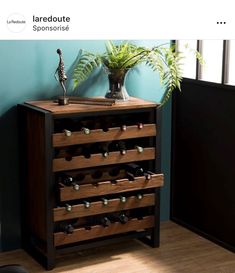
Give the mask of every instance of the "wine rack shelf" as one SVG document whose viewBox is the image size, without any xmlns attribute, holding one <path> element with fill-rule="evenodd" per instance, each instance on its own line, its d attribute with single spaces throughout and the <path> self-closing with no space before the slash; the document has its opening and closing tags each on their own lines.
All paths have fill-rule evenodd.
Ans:
<svg viewBox="0 0 235 273">
<path fill-rule="evenodd" d="M 127 223 L 125 225 L 118 222 L 113 223 L 109 227 L 105 227 L 98 225 L 90 227 L 90 229 L 82 228 L 77 229 L 71 234 L 67 235 L 63 232 L 59 232 L 54 234 L 54 238 L 55 246 L 58 246 L 76 242 L 84 241 L 89 239 L 103 237 L 111 235 L 123 233 L 131 231 L 140 230 L 154 227 L 154 217 L 152 216 L 148 216 L 141 219 L 132 219 Z"/>
<path fill-rule="evenodd" d="M 131 162 L 147 160 L 153 160 L 155 157 L 155 148 L 150 147 L 152 148 L 145 148 L 140 154 L 136 149 L 134 150 L 128 150 L 125 155 L 121 155 L 120 152 L 111 152 L 108 157 L 104 157 L 101 153 L 97 154 L 92 154 L 91 153 L 90 158 L 86 158 L 83 156 L 77 156 L 73 157 L 68 160 L 66 158 L 62 158 L 54 159 L 53 162 L 53 171 L 56 172 L 60 171 L 78 169 L 99 166 L 103 166 L 109 164 L 109 165 L 113 164 L 117 164 Z"/>
<path fill-rule="evenodd" d="M 100 214 L 112 212 L 138 208 L 150 206 L 154 206 L 155 202 L 155 196 L 152 192 L 151 194 L 146 194 L 140 199 L 139 200 L 137 196 L 134 196 L 128 197 L 126 202 L 121 204 L 120 199 L 116 198 L 108 200 L 108 204 L 104 205 L 103 201 L 91 202 L 90 206 L 91 207 L 87 208 L 82 204 L 71 206 L 71 211 L 67 211 L 65 207 L 54 208 L 54 221 L 60 221 L 70 219 L 87 216 Z"/>
<path fill-rule="evenodd" d="M 154 188 L 163 186 L 163 174 L 152 174 L 151 180 L 148 180 L 144 177 L 135 177 L 133 181 L 126 178 L 122 179 L 118 179 L 111 181 L 107 181 L 101 182 L 94 184 L 85 184 L 80 186 L 79 190 L 75 190 L 72 186 L 68 187 L 60 187 L 60 200 L 63 201 L 73 200 L 81 198 L 85 198 L 89 197 L 106 195 L 109 194 L 120 193 L 139 190 L 143 190 L 149 188 Z"/>
<path fill-rule="evenodd" d="M 97 142 L 110 141 L 136 138 L 145 137 L 150 136 L 148 137 L 155 136 L 156 134 L 156 125 L 154 124 L 147 124 L 141 129 L 139 129 L 137 125 L 129 126 L 127 126 L 126 130 L 122 131 L 120 127 L 117 127 L 111 128 L 107 131 L 105 131 L 101 129 L 91 130 L 89 134 L 87 135 L 80 131 L 81 132 L 71 132 L 68 137 L 65 133 L 59 133 L 53 134 L 53 146 L 56 147 L 61 147 L 78 144 L 83 144 Z"/>
<path fill-rule="evenodd" d="M 110 243 L 118 242 L 122 239 L 140 238 L 153 247 L 159 247 L 160 195 L 160 189 L 164 183 L 164 177 L 161 172 L 160 147 L 161 112 L 157 104 L 132 97 L 128 102 L 117 103 L 112 106 L 72 104 L 61 107 L 52 101 L 36 101 L 28 102 L 18 105 L 19 121 L 21 166 L 22 196 L 22 234 L 23 248 L 27 251 L 49 271 L 56 266 L 57 257 L 63 252 L 69 252 Z"/>
</svg>

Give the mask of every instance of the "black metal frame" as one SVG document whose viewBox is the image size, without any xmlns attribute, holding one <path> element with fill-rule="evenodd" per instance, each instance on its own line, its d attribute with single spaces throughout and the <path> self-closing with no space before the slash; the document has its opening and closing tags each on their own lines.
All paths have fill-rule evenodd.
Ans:
<svg viewBox="0 0 235 273">
<path fill-rule="evenodd" d="M 224 40 L 223 43 L 223 50 L 222 67 L 222 77 L 221 81 L 223 85 L 224 84 L 228 83 L 229 77 L 229 59 L 230 45 L 230 41 L 228 40 Z"/>
<path fill-rule="evenodd" d="M 221 63 L 222 67 L 221 84 L 228 84 L 229 78 L 229 61 L 230 45 L 230 41 L 228 40 L 223 40 L 223 44 L 222 61 Z M 199 81 L 202 77 L 202 67 L 200 64 L 198 58 L 196 61 L 196 72 L 195 70 L 196 75 L 195 79 Z M 197 40 L 197 44 L 196 48 L 199 53 L 203 55 L 203 40 Z M 207 82 L 206 80 L 205 82 Z"/>
<path fill-rule="evenodd" d="M 221 84 L 226 84 L 227 86 L 229 79 L 229 63 L 230 45 L 230 41 L 228 40 L 223 40 L 223 45 L 222 60 L 221 65 L 222 67 Z M 196 65 L 195 78 L 196 80 L 200 80 L 202 77 L 202 65 L 200 64 L 198 58 L 196 61 Z M 197 40 L 196 50 L 201 54 L 203 55 L 203 40 Z M 173 40 L 172 43 L 175 44 L 176 42 L 177 41 Z M 206 80 L 205 82 L 207 82 Z"/>
<path fill-rule="evenodd" d="M 196 80 L 200 79 L 201 77 L 202 72 L 201 67 L 201 66 L 198 59 L 196 61 Z M 202 54 L 202 40 L 197 40 L 197 48 L 196 48 L 198 52 Z"/>
</svg>

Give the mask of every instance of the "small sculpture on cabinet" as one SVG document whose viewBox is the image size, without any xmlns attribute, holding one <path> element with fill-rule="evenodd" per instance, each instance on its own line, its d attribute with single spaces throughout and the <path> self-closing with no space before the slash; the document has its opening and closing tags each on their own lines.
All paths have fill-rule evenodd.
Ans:
<svg viewBox="0 0 235 273">
<path fill-rule="evenodd" d="M 58 104 L 61 105 L 68 105 L 69 103 L 69 98 L 65 96 L 67 91 L 65 86 L 65 82 L 67 79 L 67 77 L 65 73 L 64 64 L 62 57 L 62 53 L 61 49 L 57 49 L 57 52 L 59 56 L 59 63 L 57 68 L 55 72 L 55 77 L 57 81 L 59 81 L 62 87 L 63 91 L 63 96 L 58 97 Z M 58 78 L 57 76 L 58 73 Z"/>
</svg>

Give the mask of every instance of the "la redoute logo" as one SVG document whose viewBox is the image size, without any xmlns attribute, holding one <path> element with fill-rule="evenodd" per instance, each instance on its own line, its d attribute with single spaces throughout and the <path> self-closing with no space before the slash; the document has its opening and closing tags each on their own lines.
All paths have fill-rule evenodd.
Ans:
<svg viewBox="0 0 235 273">
<path fill-rule="evenodd" d="M 7 28 L 12 32 L 17 33 L 21 32 L 25 29 L 26 25 L 26 20 L 24 16 L 22 14 L 18 13 L 14 13 L 10 15 L 9 15 L 7 19 Z"/>
</svg>

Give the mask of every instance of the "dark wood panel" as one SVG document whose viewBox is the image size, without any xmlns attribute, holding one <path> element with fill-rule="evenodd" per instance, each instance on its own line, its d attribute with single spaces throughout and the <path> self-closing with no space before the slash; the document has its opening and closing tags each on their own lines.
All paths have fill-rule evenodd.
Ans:
<svg viewBox="0 0 235 273">
<path fill-rule="evenodd" d="M 74 157 L 70 160 L 69 161 L 64 158 L 60 158 L 56 159 L 53 160 L 53 171 L 56 172 L 65 170 L 69 170 L 85 168 L 92 167 L 108 165 L 115 164 L 119 164 L 123 163 L 140 161 L 147 160 L 151 160 L 155 159 L 155 148 L 151 147 L 152 148 L 144 148 L 144 151 L 141 153 L 138 152 L 137 149 L 131 150 L 127 150 L 127 152 L 125 155 L 121 155 L 120 152 L 110 152 L 108 157 L 104 157 L 101 153 L 99 154 L 92 154 L 90 158 L 86 158 L 83 156 L 76 156 Z"/>
<path fill-rule="evenodd" d="M 53 134 L 53 146 L 56 147 L 61 147 L 70 145 L 90 143 L 99 142 L 119 140 L 126 139 L 146 137 L 155 136 L 156 134 L 156 125 L 154 124 L 145 124 L 143 128 L 139 129 L 136 125 L 131 126 L 127 126 L 127 131 L 123 131 L 119 128 L 121 127 L 110 128 L 109 131 L 105 132 L 101 129 L 91 130 L 90 134 L 86 135 L 82 132 L 72 132 L 71 136 L 67 136 L 63 133 L 59 133 Z"/>
<path fill-rule="evenodd" d="M 173 138 L 172 177 L 171 218 L 190 227 L 201 234 L 207 234 L 207 237 L 234 249 L 235 245 L 235 201 L 234 197 L 235 187 L 234 179 L 235 175 L 234 161 L 235 163 L 235 129 L 234 123 L 235 115 L 235 109 L 234 105 L 235 97 L 235 88 L 230 86 L 226 86 L 199 81 L 188 80 L 184 80 L 182 86 L 182 92 L 175 94 L 174 98 L 173 121 Z"/>
<path fill-rule="evenodd" d="M 81 185 L 78 191 L 74 190 L 73 187 L 64 187 L 60 188 L 60 200 L 63 201 L 73 200 L 83 198 L 95 196 L 99 196 L 108 194 L 112 194 L 120 192 L 124 192 L 136 190 L 140 190 L 150 188 L 160 187 L 163 186 L 164 177 L 163 174 L 153 174 L 151 180 L 146 180 L 145 177 L 136 177 L 134 181 L 131 181 L 127 179 L 122 179 L 116 180 L 114 184 L 110 181 L 102 182 L 94 185 L 88 184 Z"/>
<path fill-rule="evenodd" d="M 22 221 L 22 247 L 29 253 L 40 261 L 46 268 L 51 269 L 54 265 L 55 250 L 53 244 L 53 213 L 52 209 L 55 205 L 54 203 L 55 199 L 52 166 L 52 147 L 51 136 L 53 128 L 52 121 L 52 117 L 49 112 L 44 111 L 22 105 L 18 105 L 20 121 L 19 127 L 20 131 L 21 155 L 22 164 L 21 183 L 23 196 Z"/>
<path fill-rule="evenodd" d="M 128 197 L 125 203 L 120 202 L 120 199 L 114 198 L 116 199 L 109 199 L 108 205 L 104 205 L 102 201 L 91 202 L 91 206 L 89 208 L 85 208 L 83 204 L 75 205 L 72 206 L 72 210 L 69 212 L 64 208 L 66 207 L 56 208 L 54 210 L 54 221 L 61 221 L 63 220 L 75 218 L 87 216 L 101 214 L 110 212 L 119 211 L 150 206 L 154 206 L 155 202 L 155 194 L 144 194 L 142 198 L 143 199 L 139 199 L 138 200 L 136 196 L 132 196 Z"/>
<path fill-rule="evenodd" d="M 57 246 L 78 242 L 95 238 L 98 238 L 107 236 L 136 230 L 140 230 L 149 228 L 154 227 L 154 216 L 147 216 L 140 220 L 136 219 L 132 219 L 128 222 L 125 224 L 123 224 L 119 222 L 112 223 L 109 227 L 104 227 L 99 225 L 95 226 L 92 226 L 90 230 L 88 230 L 84 228 L 75 229 L 73 233 L 71 234 L 66 234 L 62 232 L 60 232 L 54 233 L 54 245 Z"/>
<path fill-rule="evenodd" d="M 46 240 L 47 236 L 47 230 L 46 203 L 46 187 L 47 189 L 46 181 L 46 166 L 44 161 L 46 156 L 45 151 L 45 120 L 44 115 L 31 111 L 33 112 L 27 112 L 25 123 L 26 121 L 26 128 L 25 136 L 27 140 L 26 158 L 28 166 L 27 168 L 27 172 L 24 183 L 24 187 L 27 192 L 25 196 L 27 200 L 25 204 L 24 210 L 26 223 L 25 224 L 25 228 L 28 228 L 28 232 L 35 235 L 41 239 Z"/>
</svg>

